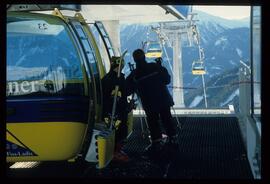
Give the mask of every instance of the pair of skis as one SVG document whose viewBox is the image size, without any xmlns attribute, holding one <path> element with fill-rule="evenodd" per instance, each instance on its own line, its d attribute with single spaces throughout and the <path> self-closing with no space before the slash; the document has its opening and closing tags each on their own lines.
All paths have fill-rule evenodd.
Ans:
<svg viewBox="0 0 270 184">
<path fill-rule="evenodd" d="M 114 118 L 115 120 L 116 105 L 118 92 L 119 90 L 119 85 L 116 85 L 114 90 L 115 92 L 113 101 L 113 105 L 112 110 L 110 124 L 110 130 L 112 130 L 112 129 L 115 125 Z M 125 50 L 123 54 L 121 54 L 119 63 L 117 71 L 117 77 L 119 80 L 121 73 L 121 66 L 123 62 L 123 59 L 125 55 L 127 52 L 127 50 Z"/>
</svg>

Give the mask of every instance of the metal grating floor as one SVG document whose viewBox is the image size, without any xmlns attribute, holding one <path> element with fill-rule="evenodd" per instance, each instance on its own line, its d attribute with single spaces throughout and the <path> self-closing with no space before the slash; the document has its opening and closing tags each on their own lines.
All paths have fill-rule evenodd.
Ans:
<svg viewBox="0 0 270 184">
<path fill-rule="evenodd" d="M 149 143 L 148 139 L 142 137 L 140 123 L 140 118 L 135 118 L 134 127 L 134 131 L 129 138 L 124 149 L 131 159 L 129 163 L 122 163 L 112 162 L 105 168 L 101 170 L 95 169 L 95 164 L 75 164 L 64 162 L 49 162 L 41 164 L 37 168 L 16 170 L 9 169 L 7 173 L 8 177 L 58 177 L 65 178 L 69 177 L 92 178 L 158 178 L 191 179 L 253 179 L 252 174 L 248 162 L 243 142 L 241 136 L 237 118 L 233 117 L 179 117 L 183 129 L 179 129 L 179 149 L 172 152 L 166 151 L 159 153 L 155 159 L 151 160 L 145 160 L 140 157 L 144 149 Z"/>
<path fill-rule="evenodd" d="M 182 124 L 182 129 L 179 130 L 179 150 L 175 150 L 175 153 L 171 154 L 165 153 L 160 153 L 157 159 L 153 160 L 143 160 L 140 157 L 144 149 L 149 143 L 148 139 L 143 139 L 141 132 L 140 122 L 139 118 L 135 119 L 134 126 L 134 131 L 124 148 L 132 160 L 128 163 L 122 164 L 113 162 L 106 168 L 99 172 L 99 176 L 106 177 L 131 177 L 154 178 L 163 178 L 166 173 L 168 178 L 183 179 L 252 179 L 252 174 L 248 162 L 246 153 L 239 129 L 237 118 L 233 117 L 187 117 L 185 118 L 178 118 Z M 85 176 L 93 177 L 93 172 L 86 172 Z"/>
</svg>

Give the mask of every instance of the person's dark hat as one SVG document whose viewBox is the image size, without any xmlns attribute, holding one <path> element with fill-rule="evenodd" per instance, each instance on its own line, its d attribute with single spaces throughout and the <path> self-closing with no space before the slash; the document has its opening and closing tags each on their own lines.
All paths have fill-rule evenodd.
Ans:
<svg viewBox="0 0 270 184">
<path fill-rule="evenodd" d="M 122 61 L 121 61 L 121 57 L 116 56 L 112 56 L 111 61 L 110 59 L 111 63 L 111 68 L 113 69 L 119 66 L 120 62 L 121 62 L 121 66 L 125 65 L 124 64 L 124 60 L 122 57 Z"/>
<path fill-rule="evenodd" d="M 138 49 L 133 52 L 133 57 L 135 61 L 135 62 L 145 60 L 145 54 L 143 50 L 142 49 Z"/>
</svg>

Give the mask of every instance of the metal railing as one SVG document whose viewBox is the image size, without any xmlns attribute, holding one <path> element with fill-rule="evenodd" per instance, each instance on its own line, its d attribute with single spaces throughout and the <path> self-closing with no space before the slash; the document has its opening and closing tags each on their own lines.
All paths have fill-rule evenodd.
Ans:
<svg viewBox="0 0 270 184">
<path fill-rule="evenodd" d="M 219 114 L 235 114 L 234 108 L 222 109 L 190 109 L 178 108 L 173 109 L 175 110 L 171 109 L 171 114 L 174 115 L 194 114 L 202 114 L 200 115 L 214 114 L 218 115 Z M 136 116 L 145 116 L 145 113 L 143 109 L 135 109 L 137 110 L 133 110 L 133 114 L 136 118 Z"/>
</svg>

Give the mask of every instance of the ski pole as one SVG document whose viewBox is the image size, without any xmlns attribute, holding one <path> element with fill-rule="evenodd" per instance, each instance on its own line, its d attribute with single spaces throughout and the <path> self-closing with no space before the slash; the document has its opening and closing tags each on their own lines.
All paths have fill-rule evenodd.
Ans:
<svg viewBox="0 0 270 184">
<path fill-rule="evenodd" d="M 173 106 L 172 107 L 172 108 L 176 117 L 177 125 L 180 129 L 182 129 L 182 125 L 179 120 L 175 110 Z"/>
<path fill-rule="evenodd" d="M 142 118 L 143 113 L 142 115 L 141 110 L 139 110 L 139 114 L 140 118 L 141 129 L 143 137 L 144 139 L 144 135 L 146 132 L 144 129 Z M 149 128 L 146 117 L 144 117 L 145 122 L 148 134 L 149 132 L 150 134 Z M 138 94 L 138 92 L 136 89 L 137 97 L 137 98 L 141 107 L 142 107 L 142 103 L 140 98 Z M 128 62 L 129 66 L 131 73 L 134 69 L 134 66 L 130 63 L 129 64 Z"/>
</svg>

